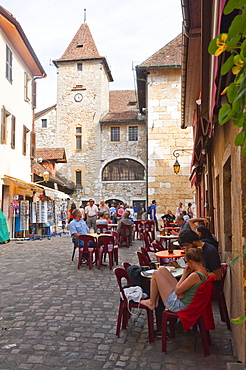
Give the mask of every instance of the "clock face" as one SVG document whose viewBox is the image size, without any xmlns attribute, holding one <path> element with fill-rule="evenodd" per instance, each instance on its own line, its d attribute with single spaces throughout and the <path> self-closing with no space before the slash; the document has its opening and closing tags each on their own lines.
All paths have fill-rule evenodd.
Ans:
<svg viewBox="0 0 246 370">
<path fill-rule="evenodd" d="M 81 102 L 83 98 L 83 95 L 81 93 L 77 93 L 74 97 L 75 101 L 77 102 Z"/>
</svg>

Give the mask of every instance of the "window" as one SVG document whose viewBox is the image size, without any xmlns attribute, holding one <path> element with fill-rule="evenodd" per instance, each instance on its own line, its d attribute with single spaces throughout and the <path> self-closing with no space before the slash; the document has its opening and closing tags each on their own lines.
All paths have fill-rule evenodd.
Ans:
<svg viewBox="0 0 246 370">
<path fill-rule="evenodd" d="M 78 126 L 77 128 L 76 126 L 76 150 L 81 150 L 82 148 L 82 127 Z"/>
<path fill-rule="evenodd" d="M 143 165 L 136 161 L 129 159 L 120 159 L 111 162 L 108 164 L 106 166 L 103 170 L 102 175 L 102 180 L 105 181 L 133 181 L 144 180 L 144 176 L 145 170 L 143 166 Z"/>
<path fill-rule="evenodd" d="M 81 63 L 77 63 L 77 71 L 82 71 L 83 69 L 83 64 Z"/>
<path fill-rule="evenodd" d="M 76 182 L 76 186 L 81 186 L 82 184 L 82 172 L 79 170 L 77 170 L 75 176 L 76 174 L 76 180 L 75 178 Z"/>
<path fill-rule="evenodd" d="M 12 83 L 12 52 L 8 46 L 6 44 L 6 77 L 9 82 Z"/>
<path fill-rule="evenodd" d="M 42 127 L 43 128 L 47 128 L 47 119 L 41 119 Z"/>
<path fill-rule="evenodd" d="M 138 126 L 130 126 L 129 129 L 129 141 L 138 141 Z"/>
<path fill-rule="evenodd" d="M 12 115 L 11 120 L 11 148 L 14 149 L 15 149 L 15 126 L 16 128 L 15 116 Z"/>
<path fill-rule="evenodd" d="M 120 141 L 120 127 L 111 127 L 111 141 Z"/>
</svg>

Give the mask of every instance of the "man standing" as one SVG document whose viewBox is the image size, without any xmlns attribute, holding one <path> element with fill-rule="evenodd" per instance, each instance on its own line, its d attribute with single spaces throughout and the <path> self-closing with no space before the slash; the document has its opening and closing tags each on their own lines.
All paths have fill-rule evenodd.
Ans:
<svg viewBox="0 0 246 370">
<path fill-rule="evenodd" d="M 155 221 L 156 227 L 156 231 L 159 231 L 157 218 L 156 215 L 156 204 L 157 204 L 155 200 L 153 200 L 151 205 L 150 208 L 150 218 Z"/>
<path fill-rule="evenodd" d="M 88 227 L 84 221 L 82 219 L 82 214 L 80 210 L 79 209 L 75 209 L 73 212 L 73 219 L 69 224 L 70 233 L 72 237 L 72 240 L 75 246 L 79 247 L 83 247 L 84 246 L 84 242 L 81 240 L 80 239 L 80 243 L 78 246 L 78 237 L 81 235 L 87 235 L 90 231 Z M 82 263 L 87 263 L 87 254 L 83 254 L 83 258 Z"/>
<path fill-rule="evenodd" d="M 89 199 L 89 205 L 85 207 L 86 223 L 89 229 L 91 228 L 95 229 L 94 230 L 95 233 L 97 229 L 96 226 L 96 221 L 98 214 L 98 209 L 96 205 L 95 206 L 94 201 L 93 199 Z"/>
</svg>

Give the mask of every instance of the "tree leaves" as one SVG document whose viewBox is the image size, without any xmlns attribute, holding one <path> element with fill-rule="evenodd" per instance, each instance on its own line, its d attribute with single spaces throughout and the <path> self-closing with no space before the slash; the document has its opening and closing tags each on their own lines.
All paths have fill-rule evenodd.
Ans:
<svg viewBox="0 0 246 370">
<path fill-rule="evenodd" d="M 245 4 L 245 0 L 229 0 L 225 7 L 223 12 L 224 12 L 225 15 L 229 14 L 235 9 L 239 9 L 243 8 L 243 7 Z"/>
<path fill-rule="evenodd" d="M 246 317 L 245 316 L 241 316 L 235 319 L 231 319 L 231 322 L 235 324 L 241 324 L 246 321 Z"/>
<path fill-rule="evenodd" d="M 221 75 L 224 75 L 229 72 L 229 70 L 233 67 L 234 63 L 234 55 L 231 55 L 222 66 L 221 69 Z"/>
<path fill-rule="evenodd" d="M 220 108 L 218 117 L 219 119 L 219 124 L 222 125 L 228 121 L 231 117 L 233 112 L 232 111 L 230 104 L 226 104 Z"/>
</svg>

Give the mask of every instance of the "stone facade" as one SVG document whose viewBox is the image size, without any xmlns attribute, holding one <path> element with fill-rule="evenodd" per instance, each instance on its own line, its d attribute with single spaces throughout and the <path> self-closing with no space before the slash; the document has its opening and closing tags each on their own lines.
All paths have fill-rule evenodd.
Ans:
<svg viewBox="0 0 246 370">
<path fill-rule="evenodd" d="M 146 113 L 148 132 L 148 199 L 149 205 L 154 198 L 157 202 L 157 216 L 159 217 L 164 214 L 170 208 L 174 214 L 180 201 L 186 206 L 189 202 L 194 203 L 194 190 L 190 185 L 189 179 L 190 173 L 191 156 L 193 144 L 193 133 L 191 128 L 181 129 L 181 47 L 182 43 L 181 34 L 173 40 L 136 67 L 138 86 L 138 96 L 140 112 Z M 174 150 L 178 150 L 180 167 L 180 173 L 174 174 L 173 165 L 175 161 L 173 154 Z M 181 152 L 182 149 L 188 149 L 188 152 Z"/>
<path fill-rule="evenodd" d="M 190 163 L 190 155 L 183 153 L 178 158 L 181 166 L 180 173 L 176 175 L 173 170 L 173 165 L 175 161 L 173 154 L 173 150 L 183 148 L 192 149 L 193 141 L 193 137 L 191 127 L 183 131 L 180 127 L 181 112 L 180 107 L 181 81 L 181 72 L 180 68 L 173 68 L 165 69 L 158 68 L 149 71 L 148 78 L 148 174 L 149 178 L 148 182 L 149 204 L 152 198 L 157 200 L 157 210 L 159 215 L 163 214 L 167 209 L 171 209 L 173 213 L 181 200 L 186 206 L 189 202 L 193 202 L 194 192 L 189 183 Z"/>
<path fill-rule="evenodd" d="M 141 181 L 102 181 L 102 170 L 111 161 L 118 159 L 130 159 L 140 163 L 145 167 L 146 159 L 146 128 L 143 120 L 137 120 L 138 112 L 136 105 L 136 96 L 134 91 L 123 91 L 109 92 L 109 83 L 112 79 L 104 58 L 99 56 L 87 25 L 83 24 L 80 29 L 62 57 L 54 62 L 58 69 L 57 82 L 57 105 L 36 115 L 35 127 L 37 135 L 36 143 L 38 148 L 48 147 L 53 148 L 58 147 L 66 149 L 67 163 L 56 167 L 61 174 L 78 185 L 74 196 L 75 202 L 88 201 L 92 196 L 97 204 L 100 200 L 117 199 L 132 206 L 134 200 L 144 201 L 146 197 L 146 178 Z M 129 126 L 133 125 L 138 127 L 139 141 L 127 141 Z M 120 127 L 120 142 L 111 141 L 111 126 Z M 83 45 L 82 54 L 78 56 L 78 45 Z M 81 185 L 77 183 L 77 173 L 81 173 Z M 47 118 L 47 128 L 42 128 L 42 121 Z M 82 94 L 82 99 L 75 101 L 78 94 Z M 117 118 L 110 116 L 111 112 L 118 114 Z M 81 141 L 80 148 L 77 140 Z"/>
</svg>

